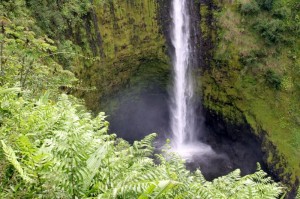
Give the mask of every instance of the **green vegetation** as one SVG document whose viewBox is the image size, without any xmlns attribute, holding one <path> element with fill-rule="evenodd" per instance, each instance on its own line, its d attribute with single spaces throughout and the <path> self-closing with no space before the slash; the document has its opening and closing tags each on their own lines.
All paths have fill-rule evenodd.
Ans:
<svg viewBox="0 0 300 199">
<path fill-rule="evenodd" d="M 154 164 L 152 143 L 156 134 L 151 134 L 141 141 L 134 142 L 132 146 L 122 139 L 117 139 L 115 135 L 107 135 L 108 125 L 102 112 L 93 119 L 76 100 L 65 95 L 59 95 L 56 101 L 49 100 L 49 93 L 44 94 L 37 100 L 24 96 L 25 93 L 16 88 L 6 89 L 0 88 L 1 108 L 1 121 L 0 136 L 2 148 L 0 155 L 1 159 L 1 168 L 0 173 L 1 183 L 0 198 L 7 198 L 136 198 L 238 198 L 251 198 L 275 198 L 284 191 L 279 184 L 275 183 L 261 170 L 248 176 L 240 177 L 240 171 L 237 170 L 226 176 L 216 179 L 211 182 L 205 180 L 200 171 L 193 173 L 186 170 L 183 161 L 174 155 L 169 154 L 167 159 L 160 155 L 155 154 L 158 164 Z"/>
<path fill-rule="evenodd" d="M 258 13 L 259 11 L 259 7 L 257 2 L 255 1 L 252 1 L 245 3 L 241 5 L 240 9 L 241 13 L 249 15 L 253 15 Z"/>
<path fill-rule="evenodd" d="M 112 134 L 107 133 L 109 124 L 105 119 L 104 113 L 100 113 L 94 118 L 80 100 L 70 95 L 62 94 L 62 91 L 68 93 L 75 89 L 77 95 L 83 96 L 88 89 L 96 85 L 97 91 L 88 96 L 105 95 L 113 93 L 129 82 L 133 83 L 142 81 L 136 76 L 132 78 L 132 74 L 154 72 L 140 66 L 146 62 L 147 66 L 160 65 L 159 69 L 163 72 L 167 71 L 168 60 L 164 52 L 164 41 L 162 36 L 154 34 L 159 32 L 157 23 L 153 23 L 156 4 L 151 0 L 143 2 L 123 1 L 89 1 L 5 0 L 0 2 L 0 73 L 0 198 L 138 198 L 143 199 L 154 198 L 277 198 L 284 195 L 286 190 L 281 183 L 276 183 L 259 168 L 256 173 L 241 177 L 238 170 L 210 182 L 205 179 L 199 170 L 192 172 L 185 169 L 184 161 L 175 155 L 167 152 L 167 147 L 164 155 L 155 154 L 152 144 L 156 134 L 151 134 L 141 141 L 136 141 L 132 145 Z M 106 26 L 101 26 L 103 50 L 100 45 L 94 46 L 95 41 L 99 41 L 101 35 L 96 35 L 98 21 L 93 17 L 96 12 Z M 291 91 L 294 87 L 288 76 L 280 76 L 280 89 Z M 273 84 L 277 77 L 275 73 L 265 77 Z M 154 77 L 150 75 L 145 80 L 145 85 Z M 100 98 L 94 97 L 88 104 L 93 103 Z M 128 43 L 129 35 L 135 36 Z M 126 22 L 128 14 L 134 14 Z M 157 79 L 157 83 L 167 83 Z M 296 141 L 293 146 L 299 147 Z M 118 6 L 116 13 L 113 8 Z M 227 101 L 227 95 L 222 98 Z M 138 43 L 141 47 L 136 49 Z"/>
<path fill-rule="evenodd" d="M 121 89 L 108 97 L 106 97 L 101 100 L 101 104 L 102 110 L 111 115 L 116 114 L 115 112 L 119 107 L 120 104 L 126 100 L 130 99 L 132 101 L 137 101 L 137 96 L 141 94 L 146 91 L 148 93 L 154 92 L 155 93 L 160 92 L 167 93 L 167 88 L 169 84 L 170 78 L 170 71 L 169 62 L 165 63 L 158 59 L 153 59 L 149 58 L 147 59 L 141 60 L 137 68 L 130 77 L 127 84 Z"/>
<path fill-rule="evenodd" d="M 166 54 L 165 40 L 157 20 L 158 14 L 158 2 L 153 0 L 134 1 L 114 0 L 101 2 L 94 9 L 97 16 L 97 22 L 102 38 L 102 43 L 104 56 L 99 61 L 92 64 L 88 67 L 76 67 L 75 71 L 78 76 L 82 80 L 85 87 L 95 87 L 98 89 L 93 92 L 77 92 L 76 95 L 84 98 L 89 109 L 99 112 L 104 106 L 99 107 L 98 102 L 104 99 L 112 96 L 126 87 L 132 81 L 132 77 L 141 71 L 140 66 L 144 68 L 148 65 L 156 65 L 157 68 L 164 68 L 169 61 L 169 59 Z M 141 79 L 139 83 L 143 84 L 143 79 Z"/>
<path fill-rule="evenodd" d="M 249 124 L 256 135 L 263 140 L 264 149 L 268 155 L 267 161 L 270 168 L 279 175 L 281 179 L 288 184 L 293 185 L 300 177 L 300 105 L 299 100 L 300 92 L 299 81 L 300 77 L 299 68 L 300 47 L 299 30 L 299 1 L 295 0 L 280 1 L 264 0 L 240 0 L 233 3 L 225 3 L 221 5 L 222 9 L 215 12 L 218 28 L 214 58 L 211 62 L 211 69 L 204 72 L 202 79 L 204 100 L 205 106 L 226 118 L 228 121 L 238 124 Z"/>
</svg>

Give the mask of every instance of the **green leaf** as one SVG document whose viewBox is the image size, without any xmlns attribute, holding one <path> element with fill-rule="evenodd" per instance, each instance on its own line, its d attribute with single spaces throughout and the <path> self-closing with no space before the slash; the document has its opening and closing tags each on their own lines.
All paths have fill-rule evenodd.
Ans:
<svg viewBox="0 0 300 199">
<path fill-rule="evenodd" d="M 0 94 L 4 94 L 12 92 L 19 92 L 22 90 L 20 88 L 16 87 L 14 88 L 0 89 Z"/>
<path fill-rule="evenodd" d="M 3 140 L 1 140 L 3 151 L 4 151 L 6 156 L 8 160 L 15 168 L 18 172 L 24 181 L 31 183 L 35 181 L 29 177 L 23 169 L 19 162 L 18 161 L 14 151 L 10 146 L 7 146 Z"/>
</svg>

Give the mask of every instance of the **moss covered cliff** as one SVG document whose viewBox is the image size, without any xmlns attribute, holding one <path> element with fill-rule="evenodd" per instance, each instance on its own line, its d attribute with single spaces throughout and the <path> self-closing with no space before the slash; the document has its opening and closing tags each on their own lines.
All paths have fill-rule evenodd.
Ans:
<svg viewBox="0 0 300 199">
<path fill-rule="evenodd" d="M 215 114 L 223 117 L 227 122 L 242 125 L 246 124 L 251 126 L 253 132 L 262 140 L 268 166 L 275 173 L 285 182 L 292 184 L 299 182 L 300 172 L 300 94 L 299 84 L 300 72 L 299 23 L 299 1 L 264 1 L 242 0 L 234 3 L 224 2 L 219 4 L 219 9 L 215 10 L 214 18 L 217 25 L 216 36 L 212 41 L 215 46 L 213 50 L 213 57 L 210 61 L 209 69 L 205 70 L 201 78 L 204 103 L 205 107 Z"/>
<path fill-rule="evenodd" d="M 94 5 L 94 11 L 97 17 L 95 20 L 98 26 L 102 41 L 103 54 L 97 62 L 86 68 L 76 69 L 76 72 L 83 81 L 86 86 L 98 88 L 93 92 L 85 92 L 81 94 L 85 99 L 88 106 L 95 111 L 99 110 L 100 99 L 107 97 L 121 90 L 120 89 L 130 85 L 130 79 L 140 73 L 140 67 L 148 65 L 152 67 L 163 68 L 167 71 L 169 70 L 168 60 L 165 47 L 165 40 L 157 20 L 158 14 L 158 4 L 155 0 L 135 1 L 130 1 L 116 0 L 114 1 L 106 1 Z M 135 84 L 133 80 L 131 84 Z"/>
</svg>

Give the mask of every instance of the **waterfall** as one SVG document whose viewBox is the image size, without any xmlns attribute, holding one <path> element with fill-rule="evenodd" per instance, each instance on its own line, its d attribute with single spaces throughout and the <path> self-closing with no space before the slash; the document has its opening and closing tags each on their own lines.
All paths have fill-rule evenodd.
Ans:
<svg viewBox="0 0 300 199">
<path fill-rule="evenodd" d="M 171 16 L 173 20 L 173 24 L 171 34 L 171 38 L 174 49 L 173 62 L 173 85 L 171 109 L 171 125 L 172 137 L 171 141 L 172 149 L 173 150 L 184 156 L 189 156 L 195 153 L 199 154 L 213 151 L 210 147 L 202 143 L 195 141 L 198 139 L 195 135 L 197 131 L 196 127 L 195 110 L 193 101 L 194 95 L 193 81 L 191 67 L 191 60 L 190 62 L 191 55 L 190 32 L 190 21 L 187 0 L 173 0 L 172 11 Z"/>
<path fill-rule="evenodd" d="M 195 118 L 194 109 L 192 101 L 194 92 L 193 87 L 193 83 L 191 75 L 190 64 L 190 27 L 188 11 L 186 3 L 186 0 L 173 0 L 172 12 L 173 24 L 172 35 L 171 39 L 175 50 L 175 53 L 173 57 L 174 77 L 173 96 L 171 108 L 171 129 L 173 136 L 173 146 L 177 148 L 193 140 L 193 134 L 195 130 Z"/>
</svg>

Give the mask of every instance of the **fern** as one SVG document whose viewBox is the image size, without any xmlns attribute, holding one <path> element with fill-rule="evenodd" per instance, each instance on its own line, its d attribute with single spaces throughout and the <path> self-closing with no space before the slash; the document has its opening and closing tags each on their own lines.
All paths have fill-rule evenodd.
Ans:
<svg viewBox="0 0 300 199">
<path fill-rule="evenodd" d="M 87 160 L 87 171 L 88 171 L 85 177 L 84 176 L 83 188 L 84 190 L 88 188 L 89 187 L 94 177 L 99 170 L 100 166 L 102 165 L 102 161 L 108 153 L 108 149 L 112 143 L 113 142 L 107 142 L 102 146 L 101 146 L 92 154 L 90 156 Z"/>
<path fill-rule="evenodd" d="M 296 199 L 300 199 L 300 187 L 299 185 L 297 192 Z"/>
<path fill-rule="evenodd" d="M 106 120 L 103 112 L 94 118 L 75 102 L 66 95 L 61 95 L 56 103 L 50 101 L 47 93 L 38 100 L 28 101 L 16 98 L 16 95 L 10 92 L 5 92 L 1 97 L 9 102 L 5 108 L 10 114 L 0 128 L 2 139 L 2 148 L 7 160 L 12 164 L 20 177 L 18 181 L 13 184 L 14 192 L 10 191 L 9 187 L 5 187 L 1 197 L 10 198 L 26 197 L 31 198 L 134 198 L 144 199 L 149 198 L 172 198 L 176 199 L 195 198 L 225 198 L 271 198 L 276 198 L 283 192 L 283 188 L 278 184 L 274 182 L 262 171 L 258 168 L 256 173 L 242 177 L 239 170 L 210 182 L 206 180 L 199 170 L 192 173 L 185 168 L 185 162 L 177 155 L 173 153 L 155 154 L 153 144 L 156 134 L 151 134 L 140 141 L 135 141 L 133 145 L 113 135 L 107 134 L 109 124 Z M 12 148 L 16 148 L 17 154 Z M 156 160 L 150 158 L 154 156 Z"/>
<path fill-rule="evenodd" d="M 168 191 L 178 184 L 178 182 L 169 180 L 165 180 L 163 181 L 159 181 L 150 185 L 146 190 L 138 199 L 147 199 L 151 198 L 155 199 L 160 197 L 167 193 Z"/>
<path fill-rule="evenodd" d="M 11 92 L 19 92 L 22 90 L 20 88 L 16 87 L 14 88 L 5 88 L 7 89 L 0 88 L 0 95 L 3 94 L 1 95 Z"/>
<path fill-rule="evenodd" d="M 14 167 L 18 172 L 22 178 L 24 180 L 29 183 L 33 183 L 35 181 L 29 177 L 27 173 L 26 173 L 17 159 L 16 155 L 14 151 L 11 147 L 7 146 L 3 140 L 1 140 L 2 146 L 2 148 L 8 160 Z"/>
</svg>

